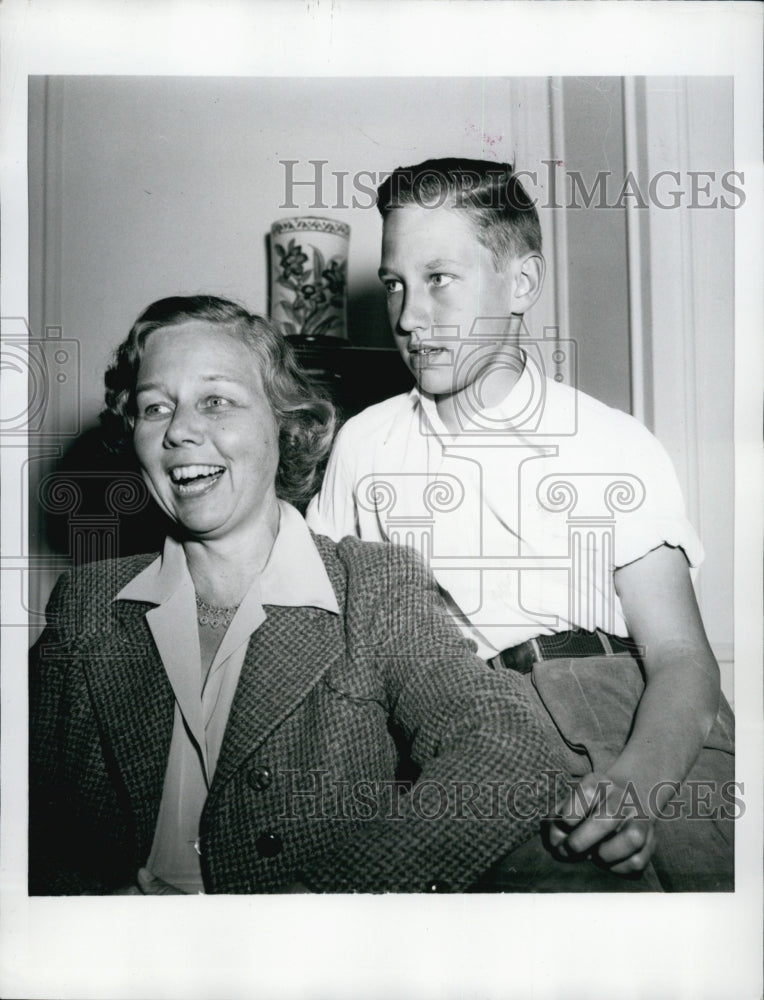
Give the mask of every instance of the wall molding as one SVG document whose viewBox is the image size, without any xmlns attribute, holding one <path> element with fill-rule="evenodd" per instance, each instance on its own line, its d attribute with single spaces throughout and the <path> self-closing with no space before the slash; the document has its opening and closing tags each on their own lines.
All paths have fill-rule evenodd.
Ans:
<svg viewBox="0 0 764 1000">
<path fill-rule="evenodd" d="M 689 207 L 692 171 L 712 171 L 717 177 L 732 166 L 732 92 L 725 83 L 706 78 L 648 78 L 625 80 L 624 99 L 626 162 L 645 192 L 659 171 L 675 171 L 681 180 L 673 186 L 684 193 L 681 207 L 664 209 L 651 200 L 647 209 L 628 208 L 629 284 L 632 368 L 631 381 L 636 415 L 647 423 L 668 451 L 674 463 L 691 520 L 706 548 L 706 559 L 696 579 L 697 596 L 712 645 L 731 665 L 733 636 L 732 587 L 734 481 L 732 463 L 733 422 L 733 234 L 731 213 L 721 208 L 709 211 Z"/>
</svg>

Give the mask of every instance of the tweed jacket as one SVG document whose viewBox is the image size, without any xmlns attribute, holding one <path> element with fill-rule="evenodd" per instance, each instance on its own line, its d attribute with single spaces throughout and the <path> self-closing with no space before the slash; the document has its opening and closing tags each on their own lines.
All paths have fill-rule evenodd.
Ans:
<svg viewBox="0 0 764 1000">
<path fill-rule="evenodd" d="M 338 599 L 339 616 L 318 608 L 265 606 L 267 619 L 250 639 L 215 772 L 200 823 L 199 849 L 206 891 L 228 893 L 278 892 L 299 879 L 316 891 L 462 891 L 503 854 L 535 834 L 549 800 L 549 770 L 557 767 L 520 684 L 511 672 L 496 673 L 480 661 L 452 623 L 431 576 L 410 552 L 390 545 L 313 536 Z M 92 563 L 62 576 L 49 602 L 47 628 L 32 651 L 30 674 L 30 894 L 104 894 L 133 881 L 151 850 L 173 725 L 173 693 L 147 623 L 145 602 L 113 601 L 114 596 L 155 557 L 146 555 Z"/>
</svg>

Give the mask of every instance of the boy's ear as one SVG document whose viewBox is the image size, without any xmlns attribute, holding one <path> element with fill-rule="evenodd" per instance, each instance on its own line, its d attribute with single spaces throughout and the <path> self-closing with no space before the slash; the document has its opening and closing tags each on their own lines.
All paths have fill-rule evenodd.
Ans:
<svg viewBox="0 0 764 1000">
<path fill-rule="evenodd" d="M 516 314 L 524 314 L 537 300 L 542 290 L 545 274 L 546 265 L 543 256 L 539 253 L 531 251 L 521 257 L 516 258 L 512 263 L 512 312 Z"/>
</svg>

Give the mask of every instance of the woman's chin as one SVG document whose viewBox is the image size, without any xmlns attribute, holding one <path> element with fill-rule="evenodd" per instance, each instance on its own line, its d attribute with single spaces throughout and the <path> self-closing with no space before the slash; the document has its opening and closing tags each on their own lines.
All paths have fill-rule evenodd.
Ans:
<svg viewBox="0 0 764 1000">
<path fill-rule="evenodd" d="M 222 536 L 229 530 L 225 518 L 220 515 L 215 515 L 210 512 L 194 512 L 185 511 L 179 514 L 176 510 L 174 517 L 179 532 L 187 537 L 200 539 L 214 539 Z"/>
</svg>

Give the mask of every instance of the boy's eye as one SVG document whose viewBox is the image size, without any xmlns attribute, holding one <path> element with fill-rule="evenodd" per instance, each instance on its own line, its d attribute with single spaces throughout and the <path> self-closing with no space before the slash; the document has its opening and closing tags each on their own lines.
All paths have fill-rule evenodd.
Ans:
<svg viewBox="0 0 764 1000">
<path fill-rule="evenodd" d="M 390 278 L 386 279 L 382 279 L 382 282 L 387 294 L 393 294 L 402 290 L 402 284 L 399 279 Z"/>
<path fill-rule="evenodd" d="M 437 287 L 444 287 L 450 284 L 454 279 L 453 275 L 442 273 L 436 273 L 431 276 L 431 283 Z"/>
</svg>

